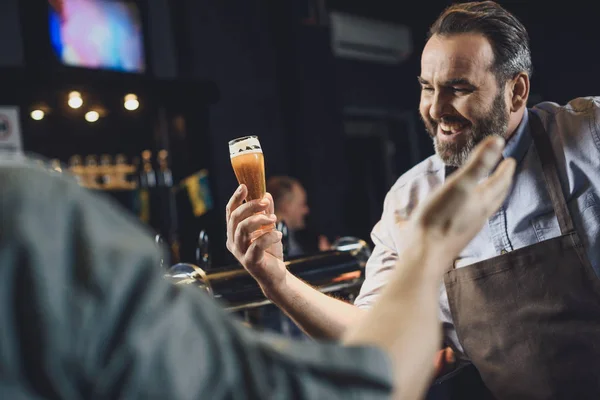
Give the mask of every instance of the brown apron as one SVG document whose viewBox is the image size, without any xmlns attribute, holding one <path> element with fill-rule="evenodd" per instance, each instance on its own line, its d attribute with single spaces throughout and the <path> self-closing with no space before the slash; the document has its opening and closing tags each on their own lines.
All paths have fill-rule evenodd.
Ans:
<svg viewBox="0 0 600 400">
<path fill-rule="evenodd" d="M 582 242 L 576 231 L 562 192 L 550 140 L 537 116 L 530 111 L 530 130 L 542 165 L 545 181 L 561 231 L 561 236 L 535 244 L 468 266 L 448 271 L 444 278 L 451 312 L 459 340 L 466 354 L 476 367 L 484 383 L 496 399 L 600 399 L 600 282 L 587 258 Z"/>
</svg>

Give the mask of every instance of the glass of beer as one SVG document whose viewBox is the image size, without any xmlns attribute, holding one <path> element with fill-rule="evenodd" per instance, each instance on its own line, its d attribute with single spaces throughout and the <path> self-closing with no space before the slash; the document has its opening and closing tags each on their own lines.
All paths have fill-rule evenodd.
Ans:
<svg viewBox="0 0 600 400">
<path fill-rule="evenodd" d="M 245 184 L 248 190 L 247 201 L 260 199 L 266 194 L 266 188 L 264 158 L 260 144 L 257 136 L 246 136 L 229 141 L 230 158 L 235 175 L 240 184 Z"/>
<path fill-rule="evenodd" d="M 266 192 L 266 187 L 264 158 L 261 146 L 257 136 L 246 136 L 229 141 L 230 156 L 233 169 L 239 184 L 245 184 L 248 190 L 247 201 L 262 199 Z M 261 226 L 260 231 L 265 231 L 274 229 L 274 224 Z"/>
</svg>

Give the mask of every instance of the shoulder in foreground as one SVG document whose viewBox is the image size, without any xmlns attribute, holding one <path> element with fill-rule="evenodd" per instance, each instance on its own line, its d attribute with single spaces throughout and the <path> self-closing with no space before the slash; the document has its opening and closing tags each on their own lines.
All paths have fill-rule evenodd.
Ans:
<svg viewBox="0 0 600 400">
<path fill-rule="evenodd" d="M 600 108 L 600 96 L 591 96 L 587 97 L 582 97 L 576 98 L 570 101 L 565 105 L 561 105 L 555 102 L 545 101 L 534 106 L 533 109 L 544 111 L 555 116 L 559 114 L 581 115 L 592 114 L 597 113 Z"/>
<path fill-rule="evenodd" d="M 551 102 L 542 102 L 531 109 L 538 114 L 545 123 L 547 130 L 551 136 L 558 136 L 563 138 L 564 146 L 586 152 L 593 148 L 595 151 L 600 149 L 600 97 L 580 97 L 572 100 L 565 105 L 561 105 Z"/>
</svg>

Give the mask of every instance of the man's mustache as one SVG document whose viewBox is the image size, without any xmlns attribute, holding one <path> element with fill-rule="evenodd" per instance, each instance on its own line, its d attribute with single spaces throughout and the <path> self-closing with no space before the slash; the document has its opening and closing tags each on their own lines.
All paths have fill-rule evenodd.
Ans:
<svg viewBox="0 0 600 400">
<path fill-rule="evenodd" d="M 466 119 L 458 116 L 444 116 L 438 120 L 430 119 L 430 123 L 431 123 L 436 126 L 440 124 L 440 123 L 447 124 L 455 124 L 459 123 L 462 124 L 466 124 L 470 122 Z"/>
</svg>

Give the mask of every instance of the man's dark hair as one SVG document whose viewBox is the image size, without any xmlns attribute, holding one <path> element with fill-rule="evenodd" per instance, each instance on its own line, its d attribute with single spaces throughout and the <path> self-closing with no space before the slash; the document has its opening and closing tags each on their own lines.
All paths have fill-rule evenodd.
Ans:
<svg viewBox="0 0 600 400">
<path fill-rule="evenodd" d="M 300 185 L 300 183 L 297 179 L 287 176 L 274 176 L 268 179 L 266 187 L 267 191 L 272 195 L 275 207 L 283 201 L 285 197 L 289 195 L 292 192 L 294 185 Z"/>
<path fill-rule="evenodd" d="M 465 33 L 480 33 L 490 41 L 494 54 L 494 63 L 492 69 L 495 74 L 499 84 L 504 85 L 508 79 L 512 78 L 521 72 L 526 72 L 531 77 L 533 72 L 529 42 L 529 36 L 524 26 L 517 18 L 494 1 L 485 1 L 454 4 L 446 8 L 430 28 L 428 38 L 434 35 L 447 36 Z"/>
</svg>

